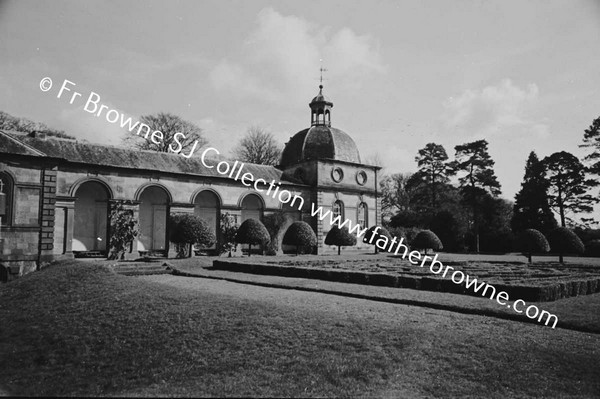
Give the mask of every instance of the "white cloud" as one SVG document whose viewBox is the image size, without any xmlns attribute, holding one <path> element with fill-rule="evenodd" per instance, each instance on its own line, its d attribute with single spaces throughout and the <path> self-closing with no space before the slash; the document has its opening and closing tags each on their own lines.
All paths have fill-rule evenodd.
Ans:
<svg viewBox="0 0 600 399">
<path fill-rule="evenodd" d="M 210 73 L 210 79 L 215 89 L 220 92 L 225 91 L 234 93 L 241 98 L 262 98 L 268 100 L 273 100 L 278 96 L 260 83 L 257 79 L 246 72 L 241 66 L 233 64 L 225 60 L 216 65 Z"/>
<path fill-rule="evenodd" d="M 386 69 L 375 40 L 368 35 L 358 35 L 347 27 L 332 33 L 330 28 L 316 25 L 296 16 L 285 16 L 270 8 L 266 8 L 259 12 L 255 29 L 248 36 L 248 40 L 244 43 L 239 63 L 233 64 L 225 60 L 220 61 L 214 68 L 210 76 L 213 87 L 220 92 L 226 91 L 228 95 L 251 96 L 269 101 L 275 101 L 287 98 L 292 93 L 312 93 L 316 85 L 321 59 L 329 72 L 325 77 L 353 84 L 355 87 L 374 73 L 383 73 Z"/>
<path fill-rule="evenodd" d="M 506 78 L 497 85 L 475 90 L 467 90 L 457 97 L 450 97 L 443 103 L 444 111 L 442 118 L 446 128 L 452 130 L 461 135 L 469 137 L 478 136 L 508 135 L 513 136 L 524 134 L 535 135 L 539 138 L 548 137 L 548 125 L 544 121 L 532 119 L 531 114 L 539 98 L 539 90 L 537 84 L 531 83 L 522 88 L 514 84 L 510 79 Z"/>
</svg>

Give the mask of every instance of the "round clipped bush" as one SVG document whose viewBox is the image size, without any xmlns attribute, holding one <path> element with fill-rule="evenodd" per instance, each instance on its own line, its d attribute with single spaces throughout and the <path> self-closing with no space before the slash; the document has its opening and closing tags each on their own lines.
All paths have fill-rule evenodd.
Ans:
<svg viewBox="0 0 600 399">
<path fill-rule="evenodd" d="M 342 246 L 351 246 L 356 245 L 357 241 L 356 236 L 350 233 L 345 226 L 341 229 L 337 226 L 333 226 L 331 230 L 328 233 L 325 239 L 325 245 L 334 245 L 338 247 L 338 255 L 340 255 Z"/>
<path fill-rule="evenodd" d="M 528 258 L 529 263 L 533 262 L 532 261 L 532 253 L 544 253 L 549 252 L 550 248 L 549 244 L 545 236 L 539 231 L 535 229 L 526 229 L 519 234 L 517 242 L 517 246 L 518 250 L 525 254 Z"/>
<path fill-rule="evenodd" d="M 248 219 L 242 223 L 239 228 L 236 235 L 236 241 L 241 244 L 249 244 L 249 249 L 248 254 L 251 255 L 251 249 L 252 245 L 258 245 L 263 247 L 269 244 L 270 240 L 270 235 L 263 223 L 256 219 Z"/>
<path fill-rule="evenodd" d="M 214 244 L 216 239 L 207 222 L 196 215 L 190 214 L 175 214 L 170 217 L 169 226 L 170 241 L 176 245 L 177 257 L 181 258 L 191 255 L 190 246 L 194 244 L 202 246 L 210 246 Z"/>
<path fill-rule="evenodd" d="M 282 242 L 286 245 L 296 245 L 296 254 L 298 254 L 301 247 L 306 247 L 311 248 L 317 245 L 317 238 L 315 233 L 309 224 L 305 222 L 301 221 L 296 221 L 290 225 L 286 231 Z"/>
<path fill-rule="evenodd" d="M 432 249 L 436 251 L 443 249 L 443 245 L 441 241 L 436 234 L 429 230 L 423 230 L 416 235 L 412 242 L 412 247 L 424 250 L 426 255 L 428 249 Z"/>
<path fill-rule="evenodd" d="M 377 253 L 379 249 L 376 244 L 381 237 L 385 237 L 389 240 L 393 239 L 390 233 L 386 228 L 379 226 L 371 226 L 365 233 L 363 239 L 363 243 L 369 243 L 373 245 L 375 249 L 375 253 Z"/>
<path fill-rule="evenodd" d="M 549 232 L 548 239 L 552 252 L 559 253 L 559 262 L 563 264 L 563 254 L 583 254 L 585 250 L 585 246 L 579 237 L 571 230 L 565 227 L 559 227 Z"/>
</svg>

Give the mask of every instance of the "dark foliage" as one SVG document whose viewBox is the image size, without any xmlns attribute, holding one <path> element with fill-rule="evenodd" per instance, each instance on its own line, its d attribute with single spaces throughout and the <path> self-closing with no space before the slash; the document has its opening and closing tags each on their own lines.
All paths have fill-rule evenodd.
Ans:
<svg viewBox="0 0 600 399">
<path fill-rule="evenodd" d="M 412 241 L 411 246 L 418 249 L 423 249 L 426 253 L 428 249 L 432 249 L 436 251 L 443 249 L 443 245 L 441 241 L 435 233 L 430 230 L 424 230 L 419 232 L 416 237 Z"/>
<path fill-rule="evenodd" d="M 440 197 L 445 185 L 449 182 L 449 176 L 454 175 L 454 170 L 448 160 L 448 156 L 443 146 L 435 143 L 428 143 L 426 146 L 418 151 L 418 155 L 415 159 L 419 168 L 418 172 L 414 174 L 411 180 L 413 186 L 419 187 L 418 191 L 420 196 L 422 197 L 421 204 L 431 209 L 436 209 L 439 205 Z"/>
<path fill-rule="evenodd" d="M 241 140 L 234 150 L 234 154 L 237 160 L 250 163 L 269 165 L 276 165 L 279 163 L 281 154 L 281 145 L 275 139 L 272 134 L 266 131 L 262 128 L 258 126 L 253 126 L 248 129 L 246 134 Z"/>
<path fill-rule="evenodd" d="M 236 245 L 236 236 L 238 227 L 235 223 L 234 217 L 228 213 L 225 213 L 220 215 L 220 240 L 218 250 L 220 255 L 221 254 L 228 252 L 231 258 L 231 252 L 235 249 Z"/>
<path fill-rule="evenodd" d="M 371 226 L 365 233 L 363 237 L 363 243 L 370 243 L 374 246 L 376 254 L 378 252 L 378 248 L 376 244 L 377 240 L 382 237 L 385 237 L 391 240 L 392 236 L 389 231 L 385 228 L 380 226 Z"/>
<path fill-rule="evenodd" d="M 356 236 L 350 233 L 347 227 L 344 226 L 341 230 L 337 225 L 334 225 L 328 233 L 325 239 L 325 244 L 338 246 L 338 255 L 340 254 L 342 246 L 351 246 L 356 245 L 357 241 Z"/>
<path fill-rule="evenodd" d="M 285 214 L 282 210 L 275 212 L 264 216 L 263 222 L 268 232 L 270 237 L 270 241 L 266 249 L 266 255 L 276 255 L 280 248 L 280 242 L 282 238 L 282 228 L 286 223 L 286 219 Z"/>
<path fill-rule="evenodd" d="M 588 213 L 593 211 L 593 205 L 598 202 L 597 198 L 585 193 L 595 184 L 590 180 L 586 180 L 585 173 L 585 168 L 576 156 L 562 150 L 547 157 L 542 161 L 545 167 L 550 185 L 549 188 L 549 194 L 550 204 L 560 216 L 560 223 L 562 227 L 566 226 L 566 216 L 569 212 L 578 213 Z"/>
<path fill-rule="evenodd" d="M 532 253 L 544 253 L 549 252 L 550 248 L 549 244 L 545 236 L 539 231 L 535 229 L 527 229 L 520 232 L 516 243 L 517 249 L 528 256 L 529 263 L 533 262 L 532 261 Z"/>
<path fill-rule="evenodd" d="M 390 220 L 389 225 L 392 227 L 412 227 L 421 226 L 423 223 L 423 219 L 421 214 L 413 210 L 402 210 L 395 214 Z"/>
<path fill-rule="evenodd" d="M 551 251 L 559 254 L 559 261 L 563 264 L 563 254 L 583 254 L 585 250 L 585 246 L 579 237 L 571 230 L 565 227 L 558 227 L 549 233 L 548 240 L 550 244 Z"/>
<path fill-rule="evenodd" d="M 501 198 L 496 198 L 486 193 L 481 199 L 480 212 L 478 215 L 478 219 L 480 235 L 480 250 L 485 252 L 502 253 L 509 252 L 513 250 L 514 235 L 510 227 L 510 223 L 512 216 L 513 204 Z"/>
<path fill-rule="evenodd" d="M 312 248 L 317 245 L 317 238 L 315 233 L 308 223 L 301 221 L 293 222 L 286 231 L 283 240 L 283 244 L 296 246 L 296 250 L 297 254 L 304 248 L 311 252 Z"/>
<path fill-rule="evenodd" d="M 544 234 L 548 234 L 552 230 L 557 227 L 557 223 L 553 213 L 549 205 L 548 191 L 550 184 L 546 178 L 546 173 L 544 164 L 538 160 L 537 156 L 533 150 L 530 154 L 525 167 L 525 174 L 520 191 L 516 194 L 511 227 L 515 233 L 529 228 L 539 230 Z"/>
<path fill-rule="evenodd" d="M 135 129 L 131 132 L 127 131 L 124 139 L 124 143 L 129 146 L 134 148 L 159 152 L 173 152 L 188 155 L 199 154 L 196 150 L 209 143 L 203 135 L 202 129 L 193 123 L 185 120 L 179 116 L 169 113 L 160 112 L 154 115 L 144 115 L 139 118 L 140 122 L 150 127 L 150 132 L 159 131 L 163 134 L 162 140 L 156 140 L 158 144 L 155 141 L 145 138 L 146 129 L 141 130 L 141 134 L 137 136 Z"/>
<path fill-rule="evenodd" d="M 258 220 L 254 219 L 248 219 L 242 223 L 239 228 L 236 235 L 236 241 L 241 244 L 249 244 L 249 256 L 251 253 L 251 249 L 252 245 L 258 245 L 264 248 L 270 241 L 270 236 L 268 231 L 262 222 Z"/>
<path fill-rule="evenodd" d="M 189 250 L 190 245 L 197 245 L 205 247 L 213 245 L 216 239 L 207 222 L 196 215 L 187 214 L 175 214 L 170 217 L 169 222 L 169 240 L 175 244 L 177 249 L 177 257 L 182 258 L 192 254 Z"/>
<path fill-rule="evenodd" d="M 123 259 L 124 255 L 128 248 L 130 248 L 133 241 L 139 234 L 139 229 L 138 222 L 134 217 L 132 209 L 126 209 L 122 203 L 116 203 L 111 207 L 110 218 L 110 232 L 111 230 L 109 245 L 110 248 L 108 257 L 109 259 L 118 260 Z"/>
<path fill-rule="evenodd" d="M 398 239 L 403 238 L 405 239 L 405 243 L 410 244 L 422 229 L 414 227 L 407 228 L 401 227 L 390 227 L 389 231 L 391 235 L 397 237 Z"/>
<path fill-rule="evenodd" d="M 595 239 L 585 243 L 585 250 L 584 254 L 585 256 L 596 257 L 600 257 L 600 239 Z"/>
<path fill-rule="evenodd" d="M 458 214 L 449 210 L 441 210 L 433 215 L 429 224 L 430 230 L 434 232 L 444 244 L 444 246 L 447 251 L 460 252 L 465 250 L 465 235 L 467 231 L 467 226 L 463 219 L 461 219 L 461 215 Z"/>
<path fill-rule="evenodd" d="M 598 178 L 600 175 L 600 116 L 591 122 L 592 123 L 588 129 L 585 129 L 584 133 L 583 144 L 579 146 L 592 149 L 592 152 L 585 156 L 584 160 L 588 166 L 587 171 L 596 177 L 593 184 L 595 186 L 600 184 Z"/>
<path fill-rule="evenodd" d="M 488 143 L 485 139 L 455 146 L 455 161 L 451 164 L 455 171 L 460 174 L 459 181 L 462 195 L 464 203 L 470 208 L 471 212 L 470 218 L 472 227 L 471 232 L 475 239 L 473 245 L 476 252 L 479 252 L 479 238 L 481 222 L 481 210 L 482 199 L 488 195 L 495 196 L 501 194 L 500 185 L 495 174 L 493 167 L 495 163 L 489 154 L 488 149 Z"/>
<path fill-rule="evenodd" d="M 399 173 L 388 176 L 384 176 L 379 183 L 381 202 L 382 203 L 381 207 L 383 219 L 387 220 L 398 212 L 405 212 L 411 209 L 411 205 L 413 204 L 414 187 L 407 185 L 412 175 Z"/>
</svg>

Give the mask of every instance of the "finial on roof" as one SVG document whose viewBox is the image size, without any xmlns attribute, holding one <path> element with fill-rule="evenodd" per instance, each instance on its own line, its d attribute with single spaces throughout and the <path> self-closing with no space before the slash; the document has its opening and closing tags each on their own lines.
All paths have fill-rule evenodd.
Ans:
<svg viewBox="0 0 600 399">
<path fill-rule="evenodd" d="M 323 67 L 323 61 L 324 60 L 320 59 L 321 64 L 320 71 L 320 84 L 319 88 L 322 89 L 323 87 L 322 82 L 323 84 L 323 72 L 325 72 L 328 70 L 324 68 Z"/>
</svg>

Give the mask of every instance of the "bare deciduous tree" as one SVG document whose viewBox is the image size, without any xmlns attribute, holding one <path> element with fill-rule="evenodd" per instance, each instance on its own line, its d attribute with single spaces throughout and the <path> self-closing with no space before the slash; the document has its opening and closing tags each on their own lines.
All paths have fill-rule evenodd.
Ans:
<svg viewBox="0 0 600 399">
<path fill-rule="evenodd" d="M 178 116 L 173 114 L 163 112 L 153 115 L 146 115 L 139 118 L 140 124 L 132 133 L 128 132 L 124 139 L 125 145 L 143 150 L 149 150 L 159 152 L 167 152 L 180 153 L 189 158 L 198 149 L 209 143 L 208 140 L 204 138 L 202 129 L 194 124 L 185 120 Z M 163 135 L 155 135 L 152 141 L 152 133 L 158 130 Z M 143 125 L 148 126 L 151 132 L 147 134 L 148 130 Z"/>
<path fill-rule="evenodd" d="M 252 126 L 248 130 L 237 146 L 234 148 L 233 153 L 237 160 L 250 163 L 268 165 L 276 165 L 279 163 L 281 154 L 281 146 L 274 138 L 272 134 L 266 131 L 262 127 L 256 126 Z"/>
</svg>

